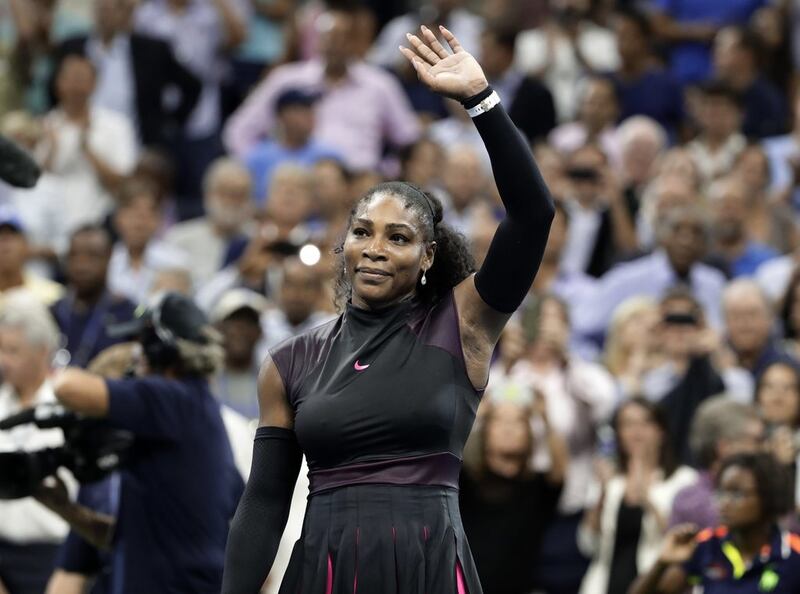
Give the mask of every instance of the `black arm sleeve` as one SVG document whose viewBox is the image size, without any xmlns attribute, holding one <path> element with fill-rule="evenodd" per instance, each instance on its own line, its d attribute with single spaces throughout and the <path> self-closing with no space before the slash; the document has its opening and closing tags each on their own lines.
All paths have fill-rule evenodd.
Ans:
<svg viewBox="0 0 800 594">
<path fill-rule="evenodd" d="M 275 427 L 260 427 L 256 433 L 250 477 L 232 522 L 228 539 L 223 580 L 222 594 L 258 594 L 272 566 L 288 517 L 291 500 L 301 463 L 302 453 L 293 431 Z"/>
<path fill-rule="evenodd" d="M 496 183 L 507 214 L 496 231 L 483 264 L 475 276 L 475 287 L 484 302 L 499 312 L 511 313 L 517 309 L 529 290 L 541 262 L 554 213 L 553 201 L 534 161 L 530 150 L 523 136 L 516 128 L 501 104 L 473 119 L 489 154 Z M 489 94 L 485 91 L 464 103 L 469 108 Z"/>
</svg>

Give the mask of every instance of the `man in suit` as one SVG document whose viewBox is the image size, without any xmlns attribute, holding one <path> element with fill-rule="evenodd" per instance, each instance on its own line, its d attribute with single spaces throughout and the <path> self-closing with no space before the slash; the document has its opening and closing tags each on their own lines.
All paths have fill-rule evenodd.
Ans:
<svg viewBox="0 0 800 594">
<path fill-rule="evenodd" d="M 130 118 L 136 127 L 140 143 L 145 146 L 156 145 L 167 147 L 180 131 L 196 104 L 201 90 L 201 83 L 178 63 L 170 47 L 166 42 L 132 32 L 132 16 L 136 4 L 135 0 L 95 0 L 95 30 L 88 35 L 71 38 L 62 43 L 57 52 L 57 61 L 70 54 L 86 55 L 97 69 L 97 86 L 93 98 L 95 104 L 117 111 Z M 166 101 L 162 101 L 167 90 Z"/>
</svg>

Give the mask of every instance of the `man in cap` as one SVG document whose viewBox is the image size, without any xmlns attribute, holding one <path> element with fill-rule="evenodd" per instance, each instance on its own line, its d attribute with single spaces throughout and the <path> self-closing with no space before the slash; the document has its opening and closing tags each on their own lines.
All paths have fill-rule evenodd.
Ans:
<svg viewBox="0 0 800 594">
<path fill-rule="evenodd" d="M 267 194 L 273 171 L 281 164 L 290 163 L 306 166 L 313 166 L 317 161 L 328 158 L 339 159 L 339 152 L 333 148 L 312 139 L 316 122 L 314 108 L 318 95 L 299 89 L 291 88 L 282 92 L 275 101 L 274 110 L 276 121 L 276 128 L 271 138 L 261 141 L 247 152 L 244 159 L 253 179 L 253 197 L 262 206 L 268 199 Z"/>
<path fill-rule="evenodd" d="M 258 293 L 244 288 L 235 288 L 224 293 L 211 312 L 211 320 L 222 335 L 225 354 L 224 365 L 214 380 L 214 393 L 221 402 L 248 418 L 253 419 L 258 418 L 257 383 L 259 364 L 256 348 L 262 336 L 261 315 L 269 305 L 267 299 Z"/>
<path fill-rule="evenodd" d="M 25 265 L 29 255 L 29 245 L 25 235 L 25 230 L 21 219 L 12 208 L 4 206 L 0 208 L 0 304 L 9 290 L 23 289 L 44 305 L 49 306 L 60 298 L 64 289 L 58 284 L 45 278 L 32 274 L 25 270 Z"/>
<path fill-rule="evenodd" d="M 244 485 L 235 464 L 218 404 L 210 392 L 207 378 L 215 372 L 223 358 L 217 334 L 209 325 L 204 315 L 188 297 L 169 292 L 157 298 L 127 330 L 137 331 L 143 357 L 136 377 L 114 381 L 77 368 L 66 368 L 54 378 L 54 392 L 63 405 L 77 413 L 106 419 L 111 426 L 133 432 L 136 439 L 129 462 L 121 471 L 120 504 L 116 520 L 105 536 L 111 548 L 111 591 L 120 594 L 167 591 L 202 593 L 220 592 L 227 528 Z"/>
</svg>

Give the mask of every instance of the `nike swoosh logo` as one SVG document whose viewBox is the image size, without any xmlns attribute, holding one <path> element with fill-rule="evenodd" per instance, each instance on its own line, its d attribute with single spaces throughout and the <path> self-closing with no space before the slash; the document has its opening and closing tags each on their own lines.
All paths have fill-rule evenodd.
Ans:
<svg viewBox="0 0 800 594">
<path fill-rule="evenodd" d="M 370 366 L 370 364 L 362 365 L 360 365 L 358 360 L 355 361 L 354 367 L 356 371 L 362 371 L 366 369 Z"/>
</svg>

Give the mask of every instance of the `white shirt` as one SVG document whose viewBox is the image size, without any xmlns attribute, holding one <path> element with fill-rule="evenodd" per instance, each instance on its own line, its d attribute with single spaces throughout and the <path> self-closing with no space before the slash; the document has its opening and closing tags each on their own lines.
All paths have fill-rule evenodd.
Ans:
<svg viewBox="0 0 800 594">
<path fill-rule="evenodd" d="M 336 317 L 333 313 L 318 311 L 311 314 L 307 319 L 296 326 L 292 326 L 282 309 L 274 308 L 263 313 L 261 319 L 263 337 L 257 348 L 258 361 L 262 361 L 266 358 L 268 349 L 292 337 L 328 322 Z"/>
<path fill-rule="evenodd" d="M 63 112 L 57 109 L 45 115 L 45 126 L 52 126 L 55 131 L 56 145 L 51 171 L 44 173 L 39 183 L 46 187 L 47 191 L 58 195 L 59 203 L 52 206 L 58 212 L 60 227 L 58 231 L 59 243 L 66 245 L 68 237 L 74 229 L 85 224 L 101 222 L 114 206 L 113 199 L 101 183 L 98 175 L 80 147 L 82 131 L 80 127 L 67 119 Z M 131 122 L 118 113 L 99 107 L 91 107 L 87 142 L 92 152 L 119 174 L 128 175 L 134 170 L 137 157 L 135 134 Z M 38 150 L 46 152 L 46 147 L 42 144 Z"/>
<path fill-rule="evenodd" d="M 0 538 L 16 544 L 27 544 L 40 543 L 57 544 L 66 537 L 69 527 L 65 521 L 29 496 L 28 498 L 13 500 L 0 500 Z M 0 431 L 0 451 L 33 451 L 45 448 L 64 445 L 64 436 L 61 429 L 40 429 L 30 424 L 19 426 L 7 431 Z M 15 389 L 5 382 L 0 388 L 0 419 L 5 418 L 22 410 Z M 56 401 L 51 384 L 46 380 L 35 395 L 34 404 L 38 404 Z M 76 490 L 75 481 L 68 481 L 73 498 Z"/>
<path fill-rule="evenodd" d="M 730 136 L 721 147 L 712 153 L 707 145 L 699 139 L 691 141 L 687 147 L 704 183 L 709 183 L 715 179 L 726 174 L 731 171 L 738 157 L 747 145 L 747 139 L 741 134 L 737 133 Z"/>
<path fill-rule="evenodd" d="M 567 273 L 585 272 L 590 262 L 602 220 L 601 214 L 597 210 L 584 208 L 575 201 L 567 202 L 570 215 L 570 223 L 567 238 L 561 258 L 561 270 Z"/>
<path fill-rule="evenodd" d="M 189 263 L 186 255 L 169 245 L 159 240 L 151 240 L 145 249 L 142 265 L 138 268 L 132 268 L 129 253 L 126 247 L 120 241 L 115 245 L 109 265 L 108 276 L 108 287 L 111 292 L 126 297 L 135 303 L 143 303 L 149 295 L 157 273 L 164 270 L 179 269 L 189 269 Z"/>
<path fill-rule="evenodd" d="M 128 35 L 116 35 L 108 47 L 103 44 L 101 40 L 95 37 L 89 39 L 86 46 L 87 54 L 97 70 L 97 80 L 95 90 L 92 97 L 92 105 L 113 111 L 125 117 L 130 122 L 135 125 L 138 120 L 136 104 L 134 73 L 131 60 L 130 39 Z"/>
<path fill-rule="evenodd" d="M 201 286 L 211 279 L 220 268 L 227 250 L 228 242 L 215 233 L 207 218 L 204 217 L 179 223 L 170 228 L 163 240 L 183 253 L 192 255 L 191 275 L 195 286 Z"/>
<path fill-rule="evenodd" d="M 543 74 L 543 81 L 553 94 L 559 122 L 565 122 L 574 119 L 577 112 L 579 96 L 575 89 L 579 81 L 585 73 L 575 54 L 572 44 L 565 36 L 542 27 L 522 32 L 517 38 L 515 56 L 515 67 L 521 71 L 535 75 Z M 615 34 L 609 30 L 590 23 L 583 22 L 577 38 L 577 43 L 582 55 L 594 71 L 606 72 L 616 70 L 621 62 L 617 51 Z"/>
<path fill-rule="evenodd" d="M 795 257 L 791 254 L 772 259 L 760 265 L 756 271 L 755 276 L 756 281 L 774 303 L 777 303 L 783 298 L 791 280 L 792 275 L 796 269 Z"/>
</svg>

